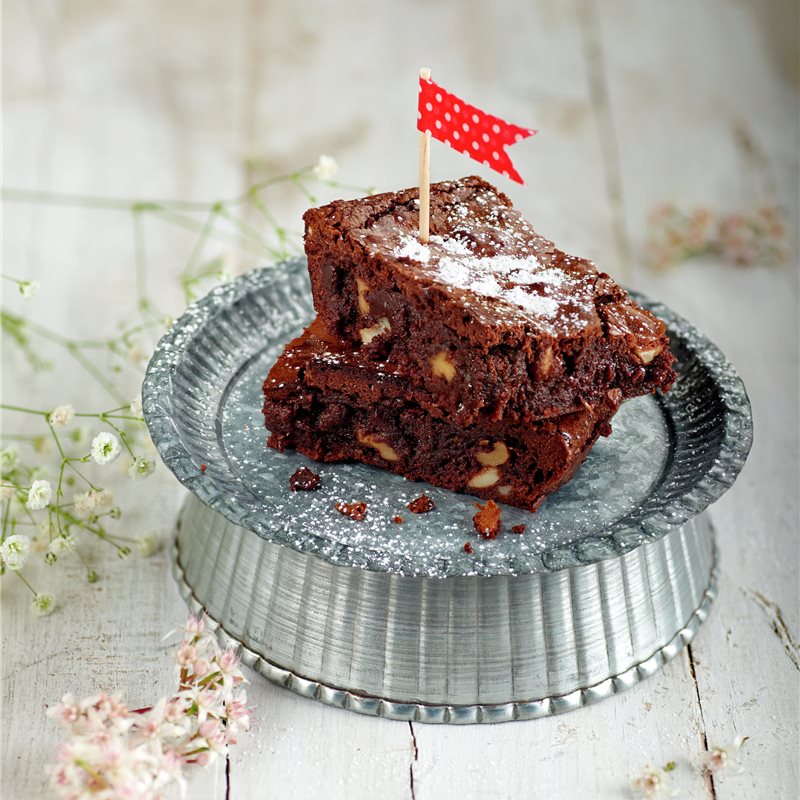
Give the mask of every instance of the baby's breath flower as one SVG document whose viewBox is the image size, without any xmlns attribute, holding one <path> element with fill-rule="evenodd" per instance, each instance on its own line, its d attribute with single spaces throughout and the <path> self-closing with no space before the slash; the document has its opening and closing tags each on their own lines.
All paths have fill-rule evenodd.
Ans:
<svg viewBox="0 0 800 800">
<path fill-rule="evenodd" d="M 160 548 L 160 541 L 153 533 L 148 533 L 140 536 L 135 539 L 135 545 L 141 557 L 148 557 L 154 555 Z"/>
<path fill-rule="evenodd" d="M 101 432 L 94 437 L 91 447 L 91 455 L 94 461 L 99 464 L 107 464 L 116 460 L 119 455 L 121 450 L 119 441 L 115 435 L 107 432 Z"/>
<path fill-rule="evenodd" d="M 48 615 L 54 611 L 56 607 L 56 598 L 50 593 L 44 592 L 36 593 L 36 594 L 32 602 L 33 608 L 35 613 L 40 616 L 44 616 Z"/>
<path fill-rule="evenodd" d="M 27 535 L 21 534 L 14 534 L 5 538 L 0 547 L 0 557 L 5 565 L 10 569 L 16 571 L 20 570 L 24 565 L 31 547 L 31 540 Z"/>
<path fill-rule="evenodd" d="M 21 296 L 25 299 L 29 299 L 33 297 L 37 294 L 40 287 L 39 281 L 35 280 L 29 281 L 20 281 L 18 285 L 18 289 Z"/>
<path fill-rule="evenodd" d="M 130 410 L 133 415 L 137 417 L 142 417 L 142 402 L 141 398 L 135 398 L 130 404 Z"/>
<path fill-rule="evenodd" d="M 91 490 L 94 500 L 94 505 L 95 511 L 102 511 L 109 510 L 113 504 L 113 499 L 114 501 L 112 490 L 101 488 Z"/>
<path fill-rule="evenodd" d="M 155 471 L 155 461 L 142 457 L 135 457 L 128 470 L 128 475 L 134 479 L 143 479 L 148 477 Z"/>
<path fill-rule="evenodd" d="M 82 516 L 88 516 L 109 509 L 113 503 L 113 494 L 109 489 L 92 489 L 86 492 L 74 494 L 73 500 L 75 511 Z"/>
<path fill-rule="evenodd" d="M 18 448 L 12 445 L 0 450 L 0 474 L 5 475 L 13 471 L 19 463 L 20 454 Z"/>
<path fill-rule="evenodd" d="M 312 171 L 316 177 L 322 180 L 329 180 L 335 175 L 338 170 L 338 165 L 335 159 L 328 155 L 323 154 L 319 158 L 317 162 L 312 169 Z"/>
<path fill-rule="evenodd" d="M 71 404 L 57 406 L 51 413 L 49 417 L 50 425 L 54 428 L 62 428 L 68 425 L 72 420 L 74 416 L 74 409 Z"/>
<path fill-rule="evenodd" d="M 30 510 L 42 510 L 49 504 L 52 493 L 52 489 L 50 483 L 45 480 L 35 480 L 29 490 L 26 505 Z"/>
<path fill-rule="evenodd" d="M 74 549 L 76 543 L 73 535 L 69 533 L 66 533 L 55 537 L 49 542 L 48 552 L 56 557 L 64 554 Z"/>
</svg>

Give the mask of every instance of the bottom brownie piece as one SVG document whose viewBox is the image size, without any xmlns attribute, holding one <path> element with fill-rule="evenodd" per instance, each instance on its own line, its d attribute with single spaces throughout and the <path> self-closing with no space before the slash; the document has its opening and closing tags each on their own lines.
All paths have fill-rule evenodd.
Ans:
<svg viewBox="0 0 800 800">
<path fill-rule="evenodd" d="M 609 421 L 619 406 L 621 392 L 613 389 L 598 406 L 562 416 L 523 425 L 488 420 L 463 428 L 431 415 L 403 395 L 407 383 L 401 375 L 360 357 L 357 352 L 328 339 L 316 323 L 288 345 L 264 382 L 264 417 L 270 433 L 268 445 L 280 451 L 290 447 L 315 460 L 324 462 L 357 461 L 389 470 L 406 477 L 535 511 L 545 497 L 571 478 L 598 437 L 610 433 Z"/>
</svg>

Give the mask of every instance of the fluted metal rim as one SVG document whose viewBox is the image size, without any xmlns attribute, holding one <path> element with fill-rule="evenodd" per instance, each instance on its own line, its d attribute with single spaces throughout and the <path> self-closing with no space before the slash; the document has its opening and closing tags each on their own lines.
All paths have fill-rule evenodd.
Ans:
<svg viewBox="0 0 800 800">
<path fill-rule="evenodd" d="M 613 675 L 597 683 L 565 694 L 496 704 L 469 704 L 461 705 L 402 702 L 367 695 L 327 684 L 320 680 L 306 678 L 273 662 L 249 648 L 243 641 L 226 630 L 222 622 L 208 613 L 187 581 L 180 559 L 180 551 L 176 537 L 172 549 L 172 570 L 180 594 L 193 613 L 205 615 L 208 627 L 217 637 L 222 647 L 236 647 L 244 664 L 270 681 L 306 698 L 316 700 L 328 705 L 366 715 L 401 721 L 409 721 L 433 724 L 482 724 L 529 720 L 560 714 L 599 702 L 630 688 L 654 674 L 692 641 L 703 622 L 707 619 L 712 604 L 717 595 L 718 563 L 716 546 L 712 546 L 712 561 L 708 584 L 697 607 L 671 640 L 650 655 L 619 674 Z"/>
<path fill-rule="evenodd" d="M 706 417 L 695 419 L 681 407 L 678 385 L 660 400 L 674 417 L 686 416 L 689 427 L 684 436 L 683 458 L 669 481 L 665 481 L 635 512 L 615 521 L 585 543 L 579 542 L 520 557 L 491 569 L 472 563 L 473 574 L 490 575 L 557 571 L 566 566 L 594 563 L 628 553 L 644 542 L 654 542 L 703 511 L 733 485 L 744 464 L 752 443 L 752 419 L 749 400 L 741 379 L 719 349 L 687 321 L 663 305 L 632 293 L 638 302 L 663 319 L 676 346 L 691 358 L 691 365 L 702 373 L 698 380 L 717 405 L 720 417 L 709 430 Z M 252 500 L 241 495 L 241 482 L 233 475 L 215 482 L 197 474 L 198 454 L 191 452 L 176 423 L 181 411 L 174 406 L 172 379 L 184 353 L 209 320 L 253 292 L 263 291 L 278 279 L 289 280 L 305 270 L 305 259 L 299 258 L 243 275 L 226 285 L 218 287 L 189 307 L 160 341 L 149 364 L 142 389 L 144 413 L 152 439 L 166 465 L 199 500 L 235 524 L 250 529 L 263 538 L 303 553 L 311 553 L 331 563 L 353 563 L 369 570 L 410 574 L 399 567 L 386 565 L 379 552 L 329 540 L 322 532 L 306 531 L 302 540 L 271 525 Z M 441 578 L 463 573 L 463 564 L 456 561 Z"/>
</svg>

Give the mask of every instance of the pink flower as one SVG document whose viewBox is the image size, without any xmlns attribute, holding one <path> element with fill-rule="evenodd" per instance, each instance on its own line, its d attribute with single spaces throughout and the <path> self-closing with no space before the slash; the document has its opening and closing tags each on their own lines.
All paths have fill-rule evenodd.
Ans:
<svg viewBox="0 0 800 800">
<path fill-rule="evenodd" d="M 178 646 L 175 657 L 178 664 L 182 667 L 187 668 L 191 668 L 193 662 L 197 660 L 198 656 L 197 652 L 197 648 L 185 641 Z"/>
<path fill-rule="evenodd" d="M 185 625 L 184 625 L 183 630 L 188 634 L 195 636 L 199 636 L 203 634 L 205 630 L 205 615 L 201 615 L 195 616 L 190 614 Z"/>
<path fill-rule="evenodd" d="M 232 675 L 238 671 L 240 660 L 235 650 L 231 649 L 223 652 L 218 655 L 216 660 L 219 670 L 226 675 Z"/>
<path fill-rule="evenodd" d="M 57 749 L 55 762 L 50 768 L 51 784 L 62 799 L 81 800 L 90 796 L 122 800 L 159 800 L 164 788 L 173 783 L 184 785 L 183 771 L 189 764 L 206 765 L 236 740 L 237 732 L 249 729 L 250 716 L 244 691 L 235 691 L 235 686 L 245 682 L 235 651 L 220 649 L 213 637 L 205 633 L 205 620 L 201 617 L 190 617 L 184 629 L 185 636 L 176 649 L 175 659 L 180 668 L 181 685 L 174 695 L 160 700 L 149 710 L 129 711 L 118 696 L 102 692 L 78 702 L 69 694 L 47 712 L 69 731 L 70 738 Z"/>
<path fill-rule="evenodd" d="M 202 679 L 212 673 L 212 667 L 210 662 L 203 658 L 197 658 L 192 663 L 192 670 L 196 678 Z"/>
<path fill-rule="evenodd" d="M 199 727 L 198 732 L 201 737 L 205 739 L 211 749 L 216 752 L 225 752 L 227 745 L 227 739 L 225 729 L 219 719 L 213 718 L 209 718 Z"/>
<path fill-rule="evenodd" d="M 249 730 L 250 722 L 250 711 L 246 705 L 247 699 L 245 691 L 241 691 L 238 696 L 225 704 L 225 716 L 233 728 L 238 728 L 244 730 Z"/>
<path fill-rule="evenodd" d="M 49 708 L 46 713 L 48 717 L 56 719 L 66 726 L 72 725 L 80 718 L 80 710 L 72 694 L 66 694 L 58 704 Z"/>
</svg>

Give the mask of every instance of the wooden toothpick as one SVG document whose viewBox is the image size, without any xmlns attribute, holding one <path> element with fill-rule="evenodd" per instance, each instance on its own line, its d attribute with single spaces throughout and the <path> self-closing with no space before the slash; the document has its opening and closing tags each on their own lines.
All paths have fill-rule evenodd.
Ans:
<svg viewBox="0 0 800 800">
<path fill-rule="evenodd" d="M 419 239 L 422 244 L 427 243 L 429 239 L 430 195 L 430 132 L 420 131 L 419 137 Z M 431 75 L 431 70 L 423 67 L 420 71 L 420 79 L 429 80 Z"/>
</svg>

